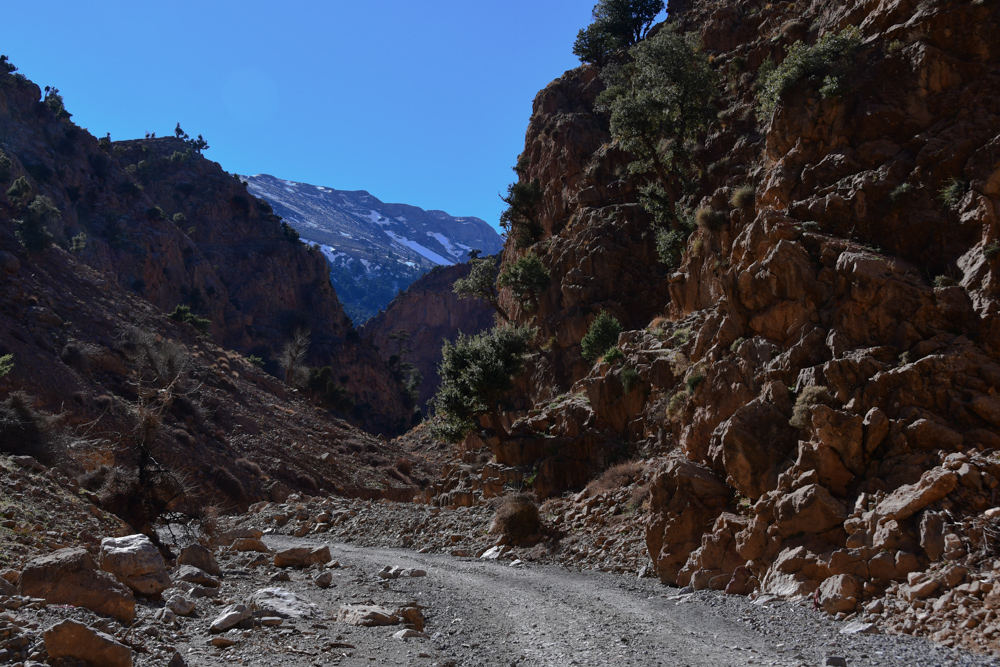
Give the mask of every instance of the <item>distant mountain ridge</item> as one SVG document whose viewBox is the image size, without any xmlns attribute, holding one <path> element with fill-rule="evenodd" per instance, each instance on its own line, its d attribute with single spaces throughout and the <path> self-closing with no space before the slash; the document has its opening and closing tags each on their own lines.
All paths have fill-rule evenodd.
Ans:
<svg viewBox="0 0 1000 667">
<path fill-rule="evenodd" d="M 252 193 L 265 199 L 307 242 L 319 244 L 331 267 L 331 280 L 346 311 L 358 325 L 387 306 L 398 293 L 436 266 L 453 265 L 467 260 L 470 250 L 479 250 L 484 254 L 494 254 L 503 249 L 503 239 L 487 222 L 475 217 L 456 217 L 437 210 L 428 211 L 405 204 L 386 204 L 366 191 L 344 191 L 281 179 L 265 174 L 244 177 Z"/>
</svg>

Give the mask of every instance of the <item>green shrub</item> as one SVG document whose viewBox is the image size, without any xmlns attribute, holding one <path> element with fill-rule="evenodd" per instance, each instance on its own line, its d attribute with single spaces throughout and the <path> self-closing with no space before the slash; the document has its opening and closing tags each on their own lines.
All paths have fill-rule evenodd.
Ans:
<svg viewBox="0 0 1000 667">
<path fill-rule="evenodd" d="M 743 185 L 736 189 L 731 196 L 730 202 L 733 207 L 739 209 L 748 208 L 754 205 L 755 201 L 755 188 L 750 185 Z"/>
<path fill-rule="evenodd" d="M 769 119 L 781 98 L 803 80 L 816 80 L 823 74 L 821 93 L 823 98 L 843 92 L 843 82 L 854 62 L 854 56 L 862 44 L 861 32 L 855 27 L 849 27 L 838 33 L 827 33 L 814 46 L 809 46 L 800 41 L 795 42 L 789 49 L 784 61 L 776 67 L 762 67 L 759 73 L 760 88 L 757 95 L 759 119 L 763 122 Z"/>
<path fill-rule="evenodd" d="M 289 241 L 293 243 L 300 243 L 300 235 L 297 230 L 286 222 L 282 222 L 281 227 L 284 237 Z"/>
<path fill-rule="evenodd" d="M 956 177 L 949 180 L 939 192 L 939 196 L 942 202 L 949 208 L 955 208 L 960 202 L 969 188 L 969 183 Z"/>
<path fill-rule="evenodd" d="M 904 182 L 892 190 L 889 195 L 890 202 L 895 205 L 901 203 L 913 190 L 912 183 Z"/>
<path fill-rule="evenodd" d="M 161 220 L 165 218 L 166 214 L 160 206 L 154 206 L 147 209 L 146 213 L 148 217 L 152 220 Z"/>
<path fill-rule="evenodd" d="M 207 332 L 211 324 L 210 320 L 198 316 L 192 312 L 189 306 L 183 305 L 179 305 L 167 316 L 176 321 L 189 324 L 202 332 Z"/>
<path fill-rule="evenodd" d="M 958 285 L 958 281 L 954 278 L 950 276 L 944 275 L 939 275 L 934 278 L 933 283 L 934 287 L 938 288 L 954 286 Z"/>
<path fill-rule="evenodd" d="M 538 296 L 549 286 L 551 279 L 550 273 L 535 254 L 528 253 L 509 265 L 500 273 L 497 284 L 501 288 L 508 288 L 524 309 L 528 312 L 534 311 L 538 305 Z"/>
<path fill-rule="evenodd" d="M 686 189 L 697 166 L 692 147 L 719 114 L 714 100 L 718 97 L 717 77 L 695 34 L 684 35 L 668 27 L 632 47 L 629 60 L 606 67 L 601 76 L 608 86 L 597 99 L 596 108 L 609 114 L 610 132 L 620 147 L 636 158 L 627 166 L 630 174 L 646 177 L 647 184 L 640 189 L 642 204 L 660 226 L 676 228 L 676 198 Z"/>
<path fill-rule="evenodd" d="M 684 407 L 689 397 L 687 390 L 681 390 L 674 393 L 669 399 L 666 410 L 666 415 L 668 419 L 674 419 L 677 415 Z"/>
<path fill-rule="evenodd" d="M 72 237 L 69 250 L 75 253 L 80 253 L 87 247 L 88 237 L 85 231 L 81 230 L 78 234 Z"/>
<path fill-rule="evenodd" d="M 187 221 L 186 217 L 182 212 L 177 212 L 171 218 L 174 223 L 178 226 L 183 226 Z"/>
<path fill-rule="evenodd" d="M 355 402 L 346 389 L 334 379 L 332 367 L 328 366 L 320 368 L 309 369 L 308 379 L 306 383 L 306 387 L 313 397 L 325 405 L 342 413 L 348 413 L 355 407 Z"/>
<path fill-rule="evenodd" d="M 14 359 L 13 354 L 7 354 L 0 357 L 0 378 L 4 377 L 12 371 L 14 367 Z"/>
<path fill-rule="evenodd" d="M 54 238 L 48 227 L 62 214 L 47 196 L 39 196 L 34 199 L 25 211 L 21 219 L 15 220 L 15 232 L 22 245 L 30 252 L 40 252 L 52 245 Z"/>
<path fill-rule="evenodd" d="M 814 385 L 803 388 L 797 397 L 793 411 L 793 415 L 789 422 L 795 428 L 802 429 L 807 426 L 807 420 L 811 406 L 819 404 L 830 404 L 833 398 L 827 387 L 823 386 Z"/>
<path fill-rule="evenodd" d="M 659 227 L 656 232 L 655 240 L 656 242 L 656 249 L 659 260 L 669 268 L 677 268 L 680 264 L 689 233 L 683 230 Z"/>
<path fill-rule="evenodd" d="M 730 352 L 734 354 L 736 353 L 740 347 L 746 340 L 744 337 L 738 337 L 730 346 Z"/>
<path fill-rule="evenodd" d="M 611 348 L 617 344 L 619 335 L 622 331 L 622 326 L 617 319 L 605 311 L 601 311 L 591 325 L 587 333 L 581 341 L 581 349 L 584 359 L 593 364 Z"/>
<path fill-rule="evenodd" d="M 5 183 L 10 179 L 13 163 L 7 154 L 0 150 L 0 183 Z"/>
<path fill-rule="evenodd" d="M 532 341 L 537 334 L 537 328 L 503 326 L 472 336 L 460 334 L 453 344 L 446 341 L 442 349 L 442 360 L 438 369 L 441 383 L 433 402 L 440 419 L 432 429 L 437 437 L 456 442 L 478 427 L 480 417 L 487 416 L 498 437 L 509 436 L 499 417 L 500 404 L 514 388 L 514 378 L 524 371 L 526 358 Z"/>
<path fill-rule="evenodd" d="M 43 103 L 47 107 L 55 114 L 57 118 L 65 120 L 71 118 L 71 114 L 66 111 L 63 98 L 57 88 L 52 88 L 46 85 Z"/>
<path fill-rule="evenodd" d="M 698 387 L 704 382 L 706 378 L 704 374 L 700 372 L 694 372 L 686 380 L 686 384 L 689 394 L 694 394 Z"/>
<path fill-rule="evenodd" d="M 11 203 L 19 204 L 24 201 L 31 192 L 32 189 L 30 184 L 24 176 L 17 178 L 5 194 Z"/>
<path fill-rule="evenodd" d="M 623 359 L 624 358 L 624 354 L 620 348 L 616 347 L 613 347 L 605 353 L 602 360 L 606 363 L 612 364 Z"/>
<path fill-rule="evenodd" d="M 593 23 L 579 32 L 573 47 L 573 53 L 580 58 L 581 62 L 602 65 L 615 51 L 626 48 L 640 41 L 648 32 L 657 15 L 664 9 L 664 0 L 600 0 L 592 9 Z"/>
<path fill-rule="evenodd" d="M 537 179 L 530 182 L 519 181 L 508 186 L 507 196 L 500 197 L 509 207 L 500 215 L 500 224 L 506 231 L 514 237 L 518 248 L 527 248 L 540 240 L 544 234 L 544 230 L 539 220 L 539 209 L 543 196 L 543 191 Z"/>
<path fill-rule="evenodd" d="M 622 369 L 620 377 L 623 387 L 625 393 L 628 394 L 639 384 L 640 378 L 638 371 L 634 368 L 630 366 L 627 366 Z"/>
<path fill-rule="evenodd" d="M 992 260 L 997 257 L 1000 253 L 1000 242 L 995 241 L 984 246 L 984 255 L 988 260 Z"/>
<path fill-rule="evenodd" d="M 263 368 L 265 364 L 265 360 L 260 356 L 251 354 L 250 356 L 246 357 L 246 359 L 250 364 L 255 366 L 259 368 Z"/>
<path fill-rule="evenodd" d="M 499 302 L 499 294 L 496 288 L 498 257 L 494 256 L 473 258 L 469 260 L 470 271 L 466 277 L 457 279 L 453 284 L 453 291 L 460 299 L 469 298 L 479 299 L 490 305 L 505 322 L 509 322 L 510 318 Z"/>
</svg>

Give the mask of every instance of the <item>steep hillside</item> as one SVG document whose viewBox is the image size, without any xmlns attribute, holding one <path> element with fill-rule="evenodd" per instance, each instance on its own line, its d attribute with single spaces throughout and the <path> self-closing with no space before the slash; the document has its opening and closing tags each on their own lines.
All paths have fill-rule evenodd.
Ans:
<svg viewBox="0 0 1000 667">
<path fill-rule="evenodd" d="M 162 510 L 199 514 L 212 504 L 229 510 L 297 489 L 410 497 L 415 483 L 389 468 L 395 451 L 320 407 L 246 358 L 252 354 L 270 357 L 272 363 L 297 326 L 312 327 L 314 341 L 304 364 L 331 364 L 356 401 L 356 421 L 389 430 L 408 417 L 400 387 L 372 348 L 357 341 L 327 279 L 323 259 L 303 245 L 292 243 L 239 182 L 199 155 L 193 143 L 175 139 L 113 143 L 97 140 L 70 122 L 59 98 L 51 95 L 40 103 L 41 91 L 4 64 L 0 77 L 0 257 L 4 298 L 0 316 L 0 356 L 9 354 L 13 369 L 1 368 L 0 428 L 5 452 L 32 455 L 83 483 L 91 497 L 142 530 Z M 165 314 L 181 303 L 191 308 L 172 319 Z"/>
<path fill-rule="evenodd" d="M 469 335 L 476 334 L 494 325 L 495 311 L 478 300 L 457 298 L 453 290 L 454 281 L 467 276 L 470 268 L 467 263 L 446 267 L 437 267 L 420 278 L 390 303 L 385 311 L 368 320 L 359 330 L 363 340 L 371 340 L 378 348 L 383 358 L 392 366 L 400 363 L 400 352 L 409 350 L 402 355 L 402 363 L 412 362 L 423 378 L 418 386 L 418 405 L 423 408 L 441 383 L 436 370 L 441 360 L 441 348 L 445 340 L 454 341 L 459 332 Z"/>
<path fill-rule="evenodd" d="M 346 191 L 283 180 L 267 175 L 246 176 L 251 192 L 267 200 L 278 214 L 296 229 L 307 242 L 319 244 L 330 265 L 331 279 L 349 315 L 359 324 L 383 309 L 402 290 L 433 267 L 456 264 L 467 259 L 469 251 L 478 250 L 486 254 L 495 254 L 502 249 L 503 239 L 482 219 L 471 217 L 454 217 L 442 211 L 429 211 L 403 204 L 386 204 L 364 191 Z"/>
<path fill-rule="evenodd" d="M 1000 166 L 1000 39 L 994 30 L 1000 10 L 992 3 L 726 3 L 694 2 L 645 38 L 661 45 L 699 45 L 715 89 L 711 121 L 680 148 L 676 135 L 646 137 L 648 167 L 626 168 L 640 157 L 622 150 L 630 118 L 619 117 L 617 130 L 595 102 L 614 66 L 584 65 L 554 82 L 537 96 L 518 168 L 522 184 L 539 183 L 538 233 L 526 244 L 511 234 L 504 252 L 504 267 L 533 252 L 552 274 L 535 312 L 523 312 L 509 291 L 502 298 L 518 322 L 539 327 L 545 348 L 532 356 L 508 439 L 485 438 L 498 464 L 519 466 L 542 497 L 581 487 L 616 459 L 641 456 L 653 470 L 645 539 L 655 570 L 663 581 L 701 588 L 815 597 L 825 610 L 876 620 L 888 608 L 887 628 L 983 648 L 998 634 L 995 624 L 964 632 L 996 616 L 978 581 L 991 581 L 1000 517 L 994 491 L 1000 478 L 1000 410 L 995 395 L 1000 375 L 1000 322 L 996 292 Z M 580 341 L 601 309 L 617 317 L 624 329 L 611 360 L 592 365 L 581 359 Z M 656 165 L 681 164 L 659 203 L 671 198 L 672 219 L 640 195 L 657 185 Z M 940 615 L 917 618 L 929 595 Z M 949 612 L 961 605 L 980 620 Z M 672 30 L 695 38 L 671 41 Z M 863 612 L 861 602 L 883 598 Z"/>
<path fill-rule="evenodd" d="M 329 280 L 322 255 L 290 239 L 266 205 L 253 197 L 242 183 L 202 156 L 193 143 L 176 137 L 112 143 L 104 138 L 100 142 L 52 109 L 64 111 L 56 97 L 39 103 L 41 92 L 35 85 L 7 73 L 0 103 L 0 129 L 8 161 L 3 190 L 22 177 L 26 191 L 8 199 L 8 213 L 13 219 L 22 216 L 36 196 L 46 196 L 57 211 L 46 223 L 57 244 L 74 248 L 79 261 L 169 313 L 182 304 L 209 321 L 206 329 L 221 346 L 262 357 L 269 372 L 280 374 L 278 357 L 297 329 L 308 329 L 313 339 L 307 356 L 311 365 L 331 365 L 359 407 L 354 418 L 368 429 L 388 432 L 409 417 L 402 392 L 373 351 L 358 344 Z"/>
</svg>

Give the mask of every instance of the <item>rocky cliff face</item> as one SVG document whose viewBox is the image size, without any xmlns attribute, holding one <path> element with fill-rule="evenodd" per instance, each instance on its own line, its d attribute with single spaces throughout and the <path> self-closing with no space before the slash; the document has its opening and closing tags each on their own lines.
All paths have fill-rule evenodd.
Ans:
<svg viewBox="0 0 1000 667">
<path fill-rule="evenodd" d="M 441 351 L 444 341 L 454 341 L 459 332 L 472 335 L 492 327 L 495 317 L 493 309 L 474 299 L 460 299 L 453 293 L 453 283 L 469 274 L 469 264 L 461 264 L 453 266 L 436 268 L 424 275 L 391 302 L 385 311 L 368 320 L 360 329 L 362 339 L 373 341 L 386 363 L 398 364 L 399 351 L 410 350 L 403 357 L 403 361 L 413 363 L 423 377 L 418 389 L 418 405 L 422 407 L 434 396 L 440 383 L 436 368 L 442 359 Z M 404 332 L 408 337 L 405 341 L 389 337 Z"/>
<path fill-rule="evenodd" d="M 478 250 L 484 254 L 495 254 L 502 249 L 503 240 L 485 221 L 474 217 L 456 217 L 441 211 L 428 211 L 406 204 L 386 204 L 365 191 L 345 191 L 279 179 L 266 174 L 247 177 L 250 191 L 267 200 L 282 217 L 298 231 L 307 242 L 319 244 L 330 265 L 331 278 L 346 310 L 357 323 L 362 323 L 387 306 L 396 295 L 433 267 L 453 265 L 465 261 L 472 250 Z"/>
<path fill-rule="evenodd" d="M 357 422 L 373 430 L 391 431 L 408 417 L 401 391 L 373 351 L 350 341 L 351 326 L 328 279 L 324 258 L 304 245 L 290 240 L 267 205 L 248 193 L 245 185 L 199 154 L 189 143 L 175 137 L 112 143 L 97 140 L 39 101 L 40 89 L 9 74 L 0 95 L 0 130 L 4 136 L 3 149 L 11 162 L 3 190 L 23 176 L 31 189 L 24 201 L 41 194 L 49 198 L 60 213 L 47 224 L 57 243 L 69 248 L 74 237 L 86 240 L 77 247 L 76 257 L 110 281 L 125 287 L 167 313 L 182 304 L 209 321 L 207 330 L 220 345 L 269 360 L 271 372 L 278 373 L 276 358 L 298 328 L 312 331 L 311 365 L 331 365 L 360 406 Z M 14 219 L 24 207 L 8 199 L 8 212 Z"/>
<path fill-rule="evenodd" d="M 678 268 L 668 272 L 654 257 L 650 229 L 604 118 L 592 108 L 601 73 L 591 65 L 568 73 L 538 95 L 527 136 L 524 179 L 538 179 L 544 190 L 542 239 L 532 249 L 552 271 L 553 281 L 536 315 L 518 313 L 518 320 L 539 325 L 553 350 L 537 354 L 526 390 L 530 412 L 512 413 L 514 439 L 492 444 L 499 463 L 537 469 L 536 487 L 542 496 L 580 486 L 616 456 L 645 456 L 660 468 L 653 480 L 646 540 L 656 571 L 665 582 L 741 592 L 813 595 L 827 610 L 853 612 L 864 599 L 885 594 L 910 604 L 928 592 L 960 585 L 966 575 L 941 578 L 949 566 L 992 568 L 996 512 L 989 514 L 1000 473 L 995 392 L 1000 370 L 996 286 L 1000 159 L 998 155 L 1000 42 L 994 29 L 1000 10 L 990 4 L 856 2 L 837 5 L 730 5 L 701 1 L 673 19 L 676 29 L 697 34 L 722 80 L 718 115 L 695 154 L 700 173 L 682 203 L 725 212 L 725 221 L 693 232 Z M 861 42 L 845 85 L 826 97 L 806 79 L 781 97 L 774 114 L 760 123 L 755 116 L 756 70 L 768 57 L 780 61 L 797 38 L 809 43 L 850 26 L 859 27 Z M 618 316 L 627 329 L 618 340 L 623 359 L 590 367 L 579 358 L 579 341 L 601 308 Z M 733 192 L 750 185 L 754 201 L 731 205 Z M 510 263 L 523 251 L 508 242 L 503 261 Z M 943 618 L 926 631 L 948 630 Z"/>
</svg>

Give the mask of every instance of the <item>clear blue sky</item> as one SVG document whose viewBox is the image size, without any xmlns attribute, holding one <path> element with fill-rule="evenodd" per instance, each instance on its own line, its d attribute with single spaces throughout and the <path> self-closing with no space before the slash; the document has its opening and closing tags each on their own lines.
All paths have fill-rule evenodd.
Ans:
<svg viewBox="0 0 1000 667">
<path fill-rule="evenodd" d="M 510 168 L 520 154 L 535 92 L 578 63 L 571 50 L 577 31 L 589 23 L 594 0 L 508 0 L 501 2 L 438 0 L 297 1 L 283 2 L 212 0 L 159 2 L 95 0 L 53 1 L 5 2 L 0 30 L 0 50 L 34 83 L 59 87 L 74 121 L 100 137 L 109 131 L 115 140 L 171 133 L 177 121 L 192 135 L 203 134 L 211 146 L 205 155 L 235 174 L 269 173 L 279 177 L 347 190 L 367 190 L 381 199 L 481 217 L 496 226 L 503 206 L 497 196 L 515 176 Z"/>
</svg>

